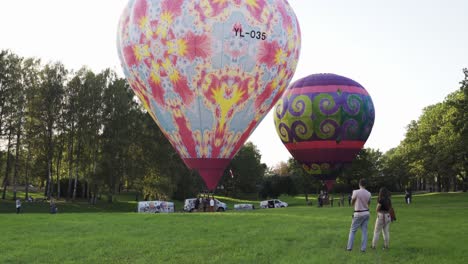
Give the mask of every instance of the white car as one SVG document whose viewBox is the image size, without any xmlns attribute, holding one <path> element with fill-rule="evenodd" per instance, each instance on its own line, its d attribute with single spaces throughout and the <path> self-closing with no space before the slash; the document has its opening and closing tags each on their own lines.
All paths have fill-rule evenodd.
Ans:
<svg viewBox="0 0 468 264">
<path fill-rule="evenodd" d="M 261 201 L 260 204 L 260 208 L 279 208 L 288 207 L 288 205 L 287 203 L 277 199 L 272 199 L 270 200 Z"/>
<path fill-rule="evenodd" d="M 190 199 L 185 199 L 184 204 L 184 211 L 189 212 L 193 212 L 195 209 L 195 201 L 199 198 L 188 198 Z M 215 210 L 219 212 L 222 212 L 228 210 L 228 208 L 227 204 L 224 203 L 215 198 L 214 200 L 215 202 Z M 203 204 L 200 204 L 199 207 L 198 211 L 203 211 Z M 208 203 L 206 211 L 208 211 L 209 205 L 209 200 Z"/>
</svg>

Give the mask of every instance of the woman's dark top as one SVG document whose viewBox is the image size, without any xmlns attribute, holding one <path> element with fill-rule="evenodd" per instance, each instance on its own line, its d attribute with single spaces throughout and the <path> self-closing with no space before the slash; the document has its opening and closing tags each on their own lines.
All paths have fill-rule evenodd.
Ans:
<svg viewBox="0 0 468 264">
<path fill-rule="evenodd" d="M 387 211 L 389 211 L 391 207 L 391 203 L 390 199 L 380 199 L 378 202 L 381 206 L 379 211 L 389 212 Z"/>
</svg>

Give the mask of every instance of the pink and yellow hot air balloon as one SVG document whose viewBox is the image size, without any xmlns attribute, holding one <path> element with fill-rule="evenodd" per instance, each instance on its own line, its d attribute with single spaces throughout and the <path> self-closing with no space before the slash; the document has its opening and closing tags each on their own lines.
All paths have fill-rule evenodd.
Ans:
<svg viewBox="0 0 468 264">
<path fill-rule="evenodd" d="M 300 48 L 300 34 L 299 25 L 294 13 L 286 0 L 130 0 L 123 13 L 119 24 L 117 46 L 124 73 L 133 90 L 188 167 L 197 170 L 210 190 L 214 189 L 230 161 L 266 114 L 281 96 L 293 76 L 298 60 Z"/>
<path fill-rule="evenodd" d="M 329 190 L 335 181 L 337 174 L 343 165 L 351 163 L 364 145 L 371 132 L 375 117 L 375 110 L 371 97 L 362 85 L 349 78 L 334 74 L 313 74 L 292 83 L 275 106 L 274 121 L 277 132 L 283 143 L 294 158 L 302 164 L 305 171 L 324 181 Z"/>
</svg>

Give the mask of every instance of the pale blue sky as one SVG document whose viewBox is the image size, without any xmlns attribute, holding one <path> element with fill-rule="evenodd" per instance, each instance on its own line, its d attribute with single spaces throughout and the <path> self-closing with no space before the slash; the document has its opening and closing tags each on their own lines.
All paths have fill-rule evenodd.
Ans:
<svg viewBox="0 0 468 264">
<path fill-rule="evenodd" d="M 462 68 L 468 67 L 468 1 L 460 0 L 360 0 L 289 0 L 301 24 L 302 36 L 302 47 L 300 60 L 294 79 L 301 78 L 314 73 L 336 73 L 356 80 L 366 88 L 373 99 L 376 111 L 376 122 L 366 146 L 384 151 L 397 146 L 404 137 L 405 127 L 410 121 L 418 118 L 425 106 L 442 101 L 445 96 L 459 88 L 459 82 L 463 79 Z M 70 69 L 77 69 L 85 65 L 96 71 L 109 67 L 121 73 L 115 45 L 117 23 L 121 12 L 128 0 L 0 0 L 0 49 L 10 49 L 21 56 L 41 58 L 44 62 L 60 60 Z M 262 161 L 271 166 L 288 159 L 290 155 L 277 136 L 274 128 L 272 115 L 270 112 L 249 139 L 257 145 L 262 155 Z"/>
</svg>

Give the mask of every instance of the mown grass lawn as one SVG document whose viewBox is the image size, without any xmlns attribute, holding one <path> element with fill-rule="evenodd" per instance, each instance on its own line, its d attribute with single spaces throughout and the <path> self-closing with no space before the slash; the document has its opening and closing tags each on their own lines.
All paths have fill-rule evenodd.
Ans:
<svg viewBox="0 0 468 264">
<path fill-rule="evenodd" d="M 119 203 L 112 205 L 89 206 L 85 203 L 59 204 L 59 214 L 53 215 L 47 213 L 47 204 L 24 205 L 24 213 L 15 215 L 13 201 L 0 201 L 0 263 L 285 263 L 468 263 L 468 193 L 434 193 L 414 196 L 414 202 L 410 205 L 403 204 L 403 196 L 394 195 L 393 201 L 397 214 L 398 221 L 391 226 L 391 236 L 390 251 L 382 250 L 382 237 L 377 251 L 369 249 L 375 218 L 374 210 L 369 224 L 368 249 L 366 253 L 359 252 L 360 232 L 356 238 L 354 252 L 345 251 L 352 209 L 348 207 L 318 208 L 314 206 L 305 207 L 302 197 L 284 198 L 292 205 L 288 208 L 259 210 L 239 212 L 210 213 L 138 214 L 133 212 L 136 206 L 135 202 Z M 230 208 L 237 201 L 229 200 Z"/>
</svg>

